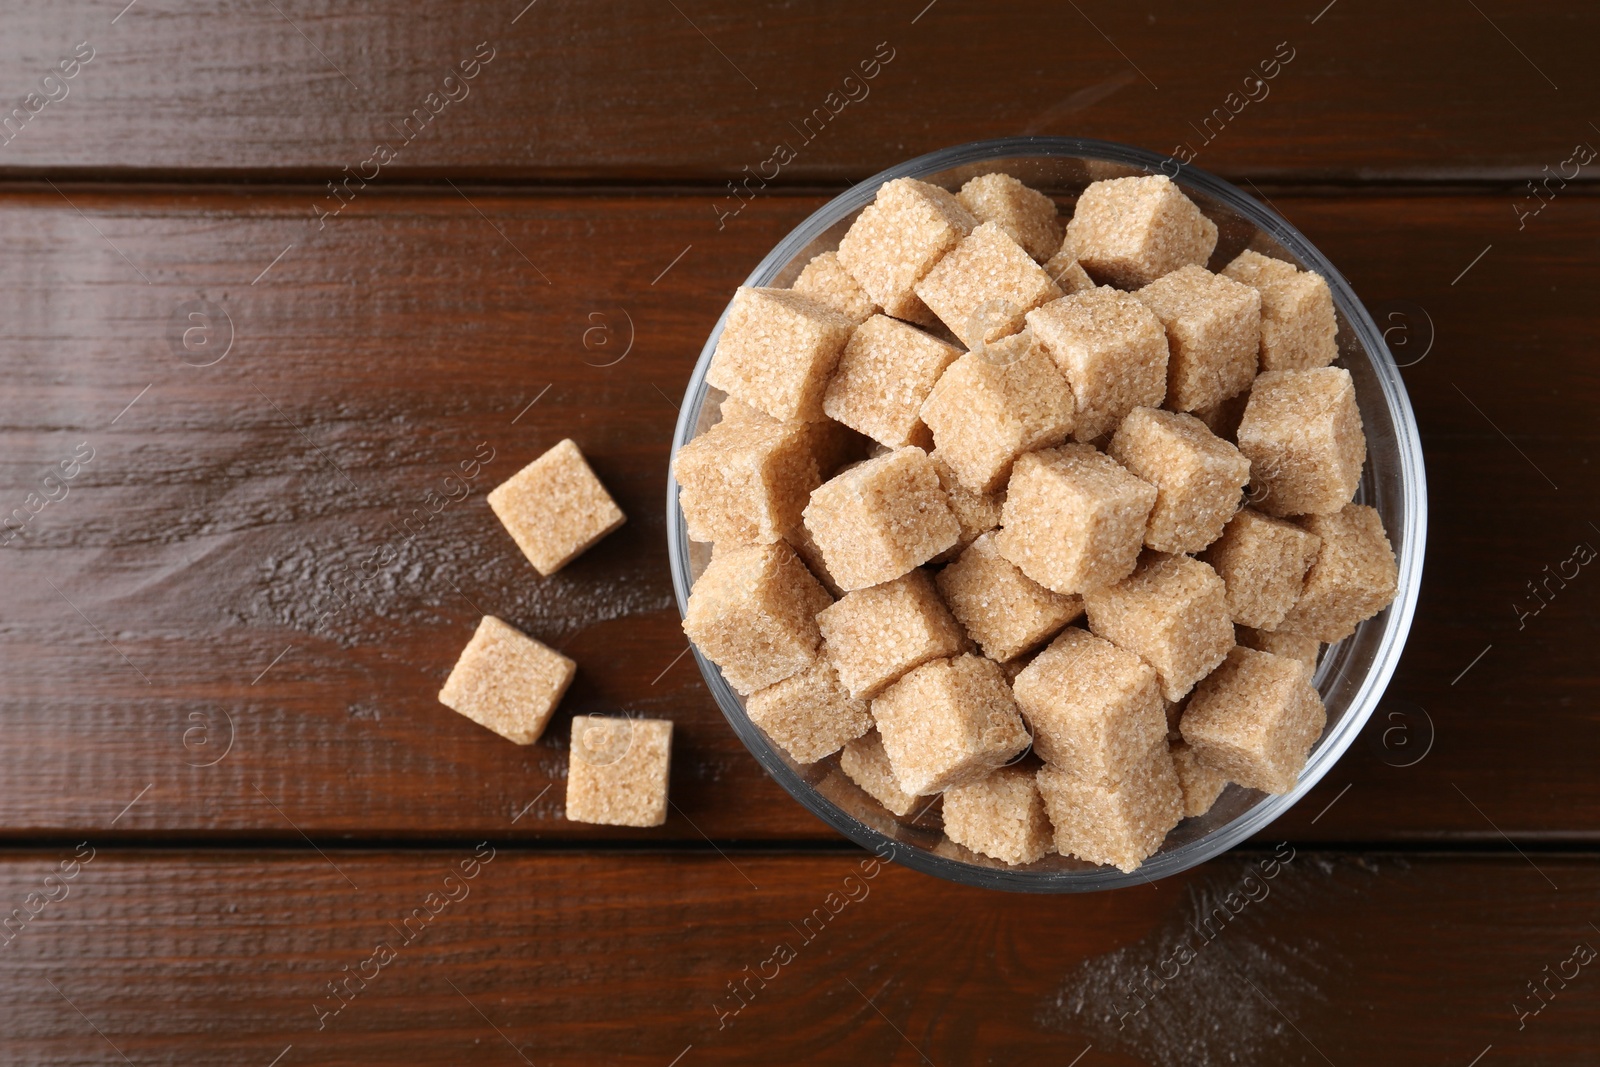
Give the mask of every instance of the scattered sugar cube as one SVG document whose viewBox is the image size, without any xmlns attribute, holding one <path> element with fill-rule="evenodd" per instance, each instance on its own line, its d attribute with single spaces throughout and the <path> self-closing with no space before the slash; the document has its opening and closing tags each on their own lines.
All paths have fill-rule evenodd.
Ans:
<svg viewBox="0 0 1600 1067">
<path fill-rule="evenodd" d="M 1060 249 L 1064 233 L 1056 205 L 1050 197 L 1027 186 L 1013 176 L 996 172 L 968 180 L 957 193 L 957 199 L 971 214 L 978 223 L 992 223 L 999 226 L 1036 261 L 1043 262 Z"/>
<path fill-rule="evenodd" d="M 1074 444 L 1023 455 L 1016 463 L 1008 487 L 997 544 L 1003 556 L 1034 581 L 1058 593 L 1073 595 L 1126 578 L 1136 566 L 1148 516 L 1157 496 L 1157 488 L 1131 474 L 1117 462 L 1086 444 Z"/>
<path fill-rule="evenodd" d="M 1377 511 L 1365 505 L 1349 504 L 1335 514 L 1306 516 L 1301 522 L 1308 532 L 1321 539 L 1319 549 L 1306 574 L 1300 597 L 1280 623 L 1280 628 L 1332 643 L 1350 635 L 1361 622 L 1377 614 L 1393 600 L 1397 591 L 1397 563 Z"/>
<path fill-rule="evenodd" d="M 518 745 L 528 745 L 538 740 L 577 671 L 575 662 L 492 616 L 485 616 L 464 648 L 437 698 L 442 704 Z"/>
<path fill-rule="evenodd" d="M 725 391 L 780 421 L 820 421 L 826 418 L 822 405 L 823 393 L 856 323 L 826 304 L 790 289 L 738 287 L 705 378 L 708 384 Z"/>
<path fill-rule="evenodd" d="M 1095 288 L 1095 284 L 1079 263 L 1072 251 L 1064 250 L 1053 254 L 1044 264 L 1044 269 L 1065 296 Z"/>
<path fill-rule="evenodd" d="M 683 623 L 684 632 L 708 659 L 715 663 L 731 686 L 745 696 L 790 676 L 812 664 L 821 638 L 814 616 L 833 601 L 785 541 L 774 544 L 742 547 L 716 554 L 692 587 Z"/>
<path fill-rule="evenodd" d="M 1092 783 L 1058 767 L 1047 765 L 1038 772 L 1037 783 L 1055 832 L 1057 851 L 1092 863 L 1112 865 L 1131 873 L 1160 848 L 1168 832 L 1182 820 L 1183 803 L 1181 787 L 1165 741 L 1152 745 L 1137 769 L 1115 784 Z"/>
<path fill-rule="evenodd" d="M 1165 330 L 1156 315 L 1133 295 L 1102 286 L 1063 297 L 1029 313 L 1025 319 L 1037 339 L 1070 383 L 1077 407 L 1074 440 L 1091 441 L 1112 430 L 1120 419 L 1137 406 L 1160 406 L 1167 390 L 1168 350 Z"/>
<path fill-rule="evenodd" d="M 872 712 L 896 778 L 907 793 L 927 795 L 976 779 L 1010 761 L 1028 748 L 1029 737 L 999 664 L 969 653 L 955 658 L 934 660 L 906 674 L 871 702 Z"/>
<path fill-rule="evenodd" d="M 1156 671 L 1134 654 L 1075 626 L 1067 628 L 1017 676 L 1012 689 L 1033 734 L 1033 751 L 1044 761 L 1088 782 L 1116 783 L 1144 766 L 1150 748 L 1167 736 L 1167 720 Z"/>
<path fill-rule="evenodd" d="M 1358 485 L 1366 455 L 1366 443 L 1352 379 L 1347 369 L 1330 367 L 1321 369 L 1265 372 L 1256 378 L 1237 434 L 1238 448 L 1252 463 L 1251 504 L 1273 516 L 1332 513 L 1349 503 Z"/>
<path fill-rule="evenodd" d="M 813 491 L 803 514 L 806 527 L 823 554 L 827 569 L 841 588 L 852 591 L 894 580 L 953 545 L 960 530 L 931 460 L 917 447 L 898 449 L 848 468 Z"/>
<path fill-rule="evenodd" d="M 1079 261 L 1095 280 L 1125 289 L 1139 288 L 1185 265 L 1205 265 L 1214 249 L 1218 233 L 1216 225 L 1165 175 L 1115 178 L 1091 183 L 1080 196 L 1066 232 Z"/>
<path fill-rule="evenodd" d="M 1025 313 L 1063 295 L 1061 291 L 1029 254 L 998 225 L 986 222 L 976 227 L 934 266 L 914 288 L 917 295 L 951 332 L 971 350 L 1023 329 Z"/>
<path fill-rule="evenodd" d="M 903 790 L 893 771 L 878 732 L 874 728 L 865 735 L 846 744 L 840 754 L 839 767 L 854 783 L 893 814 L 903 818 L 926 802 Z"/>
<path fill-rule="evenodd" d="M 820 656 L 807 668 L 751 695 L 744 706 L 749 719 L 798 763 L 810 764 L 836 752 L 846 743 L 860 737 L 874 726 L 868 702 L 853 697 L 842 685 L 832 663 Z"/>
<path fill-rule="evenodd" d="M 666 821 L 672 722 L 667 720 L 579 715 L 573 717 L 566 799 L 566 819 L 585 823 L 641 827 L 660 826 Z"/>
<path fill-rule="evenodd" d="M 824 396 L 823 409 L 828 416 L 893 449 L 912 444 L 921 425 L 920 409 L 946 368 L 963 354 L 960 349 L 908 324 L 884 315 L 874 315 L 857 328 L 846 346 Z"/>
<path fill-rule="evenodd" d="M 1242 491 L 1249 481 L 1250 463 L 1235 446 L 1215 436 L 1195 416 L 1145 407 L 1133 410 L 1119 425 L 1106 452 L 1136 476 L 1157 487 L 1158 494 L 1148 520 L 1143 543 L 1159 552 L 1196 553 L 1218 538 L 1240 504 Z"/>
<path fill-rule="evenodd" d="M 1228 608 L 1234 623 L 1267 631 L 1276 628 L 1300 596 L 1306 572 L 1318 553 L 1319 537 L 1286 520 L 1275 519 L 1244 507 L 1230 520 L 1219 539 L 1207 550 L 1204 559 L 1225 582 Z"/>
<path fill-rule="evenodd" d="M 1227 774 L 1203 762 L 1188 744 L 1180 741 L 1171 746 L 1171 755 L 1182 793 L 1184 817 L 1197 817 L 1205 815 L 1212 807 L 1228 783 Z"/>
<path fill-rule="evenodd" d="M 823 651 L 852 697 L 873 699 L 907 672 L 931 660 L 958 654 L 965 648 L 964 635 L 936 591 L 933 580 L 923 570 L 914 570 L 889 582 L 851 592 L 818 613 L 816 620 L 824 641 Z"/>
<path fill-rule="evenodd" d="M 1002 664 L 1038 646 L 1083 612 L 1081 597 L 1060 595 L 1034 582 L 1001 555 L 992 532 L 985 532 L 973 541 L 955 561 L 944 568 L 936 578 L 938 589 L 955 618 L 988 657 Z"/>
<path fill-rule="evenodd" d="M 1054 835 L 1031 769 L 1013 766 L 1001 768 L 974 782 L 950 787 L 943 795 L 943 823 L 946 836 L 952 841 L 976 852 L 1016 865 L 1034 862 L 1051 850 Z"/>
<path fill-rule="evenodd" d="M 937 563 L 954 558 L 980 535 L 999 526 L 1004 496 L 1003 491 L 985 494 L 967 488 L 936 449 L 929 454 L 937 471 L 941 487 L 945 490 L 951 509 L 957 520 L 960 532 L 956 543 L 931 561 Z"/>
<path fill-rule="evenodd" d="M 837 252 L 829 251 L 818 255 L 809 261 L 791 287 L 795 291 L 806 295 L 826 305 L 856 323 L 863 322 L 873 314 L 875 307 L 870 296 L 839 263 Z"/>
<path fill-rule="evenodd" d="M 1130 576 L 1114 585 L 1094 589 L 1085 594 L 1086 613 L 1093 632 L 1145 659 L 1160 675 L 1163 694 L 1169 700 L 1179 700 L 1201 679 L 1219 665 L 1234 645 L 1234 633 L 1223 581 L 1209 565 L 1187 556 L 1150 553 Z"/>
<path fill-rule="evenodd" d="M 880 308 L 893 317 L 920 322 L 932 316 L 913 289 L 934 265 L 978 224 L 971 214 L 946 190 L 914 179 L 902 178 L 887 182 L 880 188 L 873 203 L 862 211 L 839 243 L 837 259 Z"/>
<path fill-rule="evenodd" d="M 1311 684 L 1311 670 L 1298 660 L 1236 646 L 1221 666 L 1198 685 L 1184 712 L 1180 730 L 1196 756 L 1242 786 L 1280 795 L 1292 790 L 1311 748 L 1325 727 L 1326 715 L 1322 700 Z"/>
<path fill-rule="evenodd" d="M 544 576 L 552 574 L 625 522 L 625 517 L 572 440 L 565 438 L 488 494 L 487 503 L 530 562 Z"/>
<path fill-rule="evenodd" d="M 1166 407 L 1186 412 L 1210 407 L 1247 389 L 1256 373 L 1261 327 L 1261 296 L 1255 289 L 1231 278 L 1211 273 L 1202 266 L 1190 265 L 1171 272 L 1138 290 L 1134 295 L 1154 312 L 1165 328 L 1169 353 Z"/>
<path fill-rule="evenodd" d="M 765 417 L 740 417 L 719 422 L 682 447 L 673 458 L 672 467 L 680 488 L 679 501 L 691 539 L 703 542 L 747 544 L 775 542 L 799 522 L 810 493 L 821 483 L 814 452 L 811 423 L 778 423 Z"/>
<path fill-rule="evenodd" d="M 1298 270 L 1294 265 L 1246 250 L 1222 270 L 1225 275 L 1257 289 L 1261 295 L 1261 329 L 1259 363 L 1261 370 L 1300 370 L 1326 367 L 1338 356 L 1337 325 L 1332 294 L 1325 280 L 1317 273 Z"/>
<path fill-rule="evenodd" d="M 1238 643 L 1248 648 L 1279 655 L 1300 661 L 1314 671 L 1318 662 L 1321 644 L 1316 638 L 1290 632 L 1282 629 L 1267 631 L 1236 625 L 1236 638 Z"/>
</svg>

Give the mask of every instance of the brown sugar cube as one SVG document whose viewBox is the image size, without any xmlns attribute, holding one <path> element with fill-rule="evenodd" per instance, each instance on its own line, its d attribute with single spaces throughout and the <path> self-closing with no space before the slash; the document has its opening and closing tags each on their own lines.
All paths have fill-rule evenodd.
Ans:
<svg viewBox="0 0 1600 1067">
<path fill-rule="evenodd" d="M 1063 297 L 1029 313 L 1025 321 L 1069 382 L 1078 408 L 1073 436 L 1076 441 L 1092 441 L 1113 429 L 1118 421 L 1136 406 L 1160 406 L 1167 390 L 1168 350 L 1165 331 L 1159 319 L 1133 295 L 1102 286 Z"/>
<path fill-rule="evenodd" d="M 817 614 L 816 620 L 824 641 L 823 651 L 851 696 L 870 700 L 913 668 L 935 659 L 958 654 L 965 649 L 964 635 L 935 589 L 933 581 L 925 571 L 914 570 L 890 582 L 850 592 Z"/>
<path fill-rule="evenodd" d="M 1073 594 L 1121 580 L 1135 568 L 1149 513 L 1157 497 L 1157 489 L 1088 444 L 1074 444 L 1023 455 L 1016 463 L 1008 487 L 997 544 L 1002 554 L 1032 580 L 1058 593 Z"/>
<path fill-rule="evenodd" d="M 812 574 L 834 599 L 844 595 L 844 591 L 834 580 L 828 571 L 821 550 L 816 544 L 802 521 L 786 533 L 784 539 L 794 550 Z M 713 544 L 713 559 L 717 553 L 717 546 Z"/>
<path fill-rule="evenodd" d="M 1166 407 L 1185 412 L 1210 407 L 1247 389 L 1256 373 L 1261 326 L 1261 296 L 1255 289 L 1231 278 L 1213 274 L 1200 265 L 1189 265 L 1174 271 L 1139 289 L 1134 295 L 1154 312 L 1165 328 L 1169 353 Z"/>
<path fill-rule="evenodd" d="M 802 293 L 833 309 L 856 323 L 863 322 L 873 314 L 875 308 L 872 300 L 849 273 L 839 264 L 837 252 L 829 251 L 820 254 L 809 261 L 791 287 L 796 292 Z"/>
<path fill-rule="evenodd" d="M 1298 660 L 1236 646 L 1221 666 L 1198 685 L 1185 710 L 1181 725 L 1182 738 L 1192 747 L 1196 756 L 1242 786 L 1276 794 L 1291 792 L 1311 748 L 1325 727 L 1326 713 L 1320 697 L 1311 684 L 1311 670 Z"/>
<path fill-rule="evenodd" d="M 1181 741 L 1172 745 L 1170 751 L 1182 793 L 1184 817 L 1198 817 L 1208 813 L 1229 782 L 1226 774 L 1200 760 L 1193 749 L 1187 744 Z"/>
<path fill-rule="evenodd" d="M 1200 419 L 1217 437 L 1233 442 L 1236 438 L 1237 430 L 1249 400 L 1249 391 L 1246 390 L 1208 407 L 1195 409 L 1191 414 Z"/>
<path fill-rule="evenodd" d="M 1310 370 L 1265 372 L 1257 377 L 1237 433 L 1238 448 L 1252 463 L 1251 503 L 1259 510 L 1275 516 L 1332 513 L 1349 503 L 1358 485 L 1366 455 L 1366 443 L 1351 376 L 1346 369 L 1333 367 Z"/>
<path fill-rule="evenodd" d="M 566 799 L 566 819 L 585 823 L 641 827 L 660 826 L 666 821 L 672 723 L 666 720 L 580 715 L 573 717 Z"/>
<path fill-rule="evenodd" d="M 1063 295 L 1061 291 L 1030 255 L 997 224 L 985 223 L 978 226 L 938 262 L 915 287 L 916 294 L 960 341 L 971 349 L 1017 332 L 1023 328 L 1025 313 Z"/>
<path fill-rule="evenodd" d="M 1091 183 L 1081 194 L 1065 233 L 1081 264 L 1095 280 L 1125 289 L 1136 289 L 1186 265 L 1205 265 L 1215 247 L 1218 229 L 1180 189 L 1163 175 L 1118 178 Z"/>
<path fill-rule="evenodd" d="M 927 802 L 903 790 L 895 776 L 878 732 L 874 729 L 863 736 L 846 744 L 841 751 L 839 761 L 840 769 L 860 788 L 896 816 L 903 817 Z"/>
<path fill-rule="evenodd" d="M 959 536 L 959 528 L 931 460 L 923 450 L 910 447 L 896 450 L 848 468 L 813 491 L 804 512 L 804 523 L 823 555 L 827 569 L 842 589 L 855 590 L 892 581 L 949 548 Z"/>
<path fill-rule="evenodd" d="M 1220 538 L 1207 550 L 1204 559 L 1225 582 L 1228 608 L 1234 623 L 1267 631 L 1277 627 L 1300 596 L 1306 572 L 1316 556 L 1320 542 L 1317 536 L 1287 521 L 1275 519 L 1244 507 L 1229 521 Z"/>
<path fill-rule="evenodd" d="M 775 542 L 799 522 L 810 493 L 821 483 L 813 448 L 814 436 L 806 423 L 779 423 L 764 417 L 719 422 L 682 447 L 673 458 L 673 472 L 680 486 L 679 501 L 691 539 L 703 542 L 747 544 Z"/>
<path fill-rule="evenodd" d="M 1239 644 L 1252 649 L 1275 654 L 1300 661 L 1314 671 L 1318 662 L 1321 644 L 1316 638 L 1290 632 L 1282 629 L 1267 631 L 1236 625 L 1236 638 Z"/>
<path fill-rule="evenodd" d="M 992 493 L 1004 484 L 1017 455 L 1063 441 L 1073 427 L 1075 406 L 1071 389 L 1048 355 L 1036 344 L 1031 333 L 1026 331 L 962 356 L 946 370 L 921 410 L 923 420 L 930 428 L 939 453 L 965 486 L 979 493 Z"/>
<path fill-rule="evenodd" d="M 813 763 L 837 751 L 846 743 L 860 737 L 874 726 L 868 702 L 852 697 L 842 685 L 832 664 L 820 656 L 807 668 L 751 695 L 744 706 L 749 719 L 799 764 Z"/>
<path fill-rule="evenodd" d="M 941 570 L 936 579 L 938 589 L 955 618 L 988 657 L 1002 664 L 1038 646 L 1083 612 L 1082 598 L 1054 593 L 1031 580 L 1001 555 L 991 531 L 977 537 L 958 559 Z"/>
<path fill-rule="evenodd" d="M 543 576 L 551 575 L 626 521 L 624 516 L 572 440 L 565 438 L 488 494 L 487 502 L 528 560 Z"/>
<path fill-rule="evenodd" d="M 1196 553 L 1218 538 L 1239 506 L 1242 492 L 1249 480 L 1250 464 L 1235 446 L 1213 435 L 1200 420 L 1188 414 L 1141 407 L 1130 413 L 1118 427 L 1106 452 L 1134 475 L 1157 487 L 1158 495 L 1150 514 L 1143 542 L 1154 550 L 1175 553 Z"/>
<path fill-rule="evenodd" d="M 464 648 L 437 698 L 442 704 L 518 745 L 528 745 L 538 740 L 577 671 L 575 662 L 492 616 L 485 616 Z"/>
<path fill-rule="evenodd" d="M 1033 769 L 1012 766 L 1001 768 L 974 782 L 950 787 L 943 795 L 943 821 L 946 837 L 973 851 L 1016 865 L 1035 862 L 1052 849 L 1054 834 L 1037 787 Z"/>
<path fill-rule="evenodd" d="M 1044 262 L 1044 269 L 1065 296 L 1095 288 L 1095 284 L 1078 262 L 1074 254 L 1069 249 L 1057 252 Z"/>
<path fill-rule="evenodd" d="M 1377 614 L 1396 597 L 1398 576 L 1396 560 L 1377 511 L 1365 505 L 1349 504 L 1335 514 L 1306 516 L 1301 521 L 1306 530 L 1322 540 L 1308 571 L 1298 600 L 1279 624 L 1282 629 L 1330 643 L 1351 635 L 1359 623 Z"/>
<path fill-rule="evenodd" d="M 931 561 L 937 563 L 953 559 L 979 536 L 999 526 L 1004 496 L 1003 491 L 985 494 L 968 489 L 936 450 L 929 455 L 935 466 L 941 486 L 945 490 L 952 512 L 957 520 L 960 532 L 956 543 Z"/>
<path fill-rule="evenodd" d="M 1319 273 L 1298 270 L 1294 265 L 1246 250 L 1222 270 L 1224 274 L 1261 292 L 1261 329 L 1259 364 L 1261 371 L 1322 368 L 1338 357 L 1337 324 L 1331 290 Z"/>
<path fill-rule="evenodd" d="M 902 178 L 885 183 L 838 243 L 838 260 L 877 305 L 893 317 L 921 322 L 932 317 L 914 291 L 915 284 L 978 223 L 947 190 L 914 179 Z"/>
<path fill-rule="evenodd" d="M 1029 737 L 1000 666 L 982 656 L 970 655 L 932 661 L 908 673 L 872 701 L 872 713 L 895 776 L 907 793 L 926 796 L 977 778 L 1011 761 L 1028 747 Z"/>
<path fill-rule="evenodd" d="M 1033 734 L 1033 751 L 1042 759 L 1088 782 L 1115 783 L 1142 766 L 1150 747 L 1167 736 L 1167 721 L 1156 672 L 1136 655 L 1077 627 L 1068 627 L 1018 675 L 1013 685 L 1015 697 Z"/>
<path fill-rule="evenodd" d="M 958 202 L 967 209 L 978 223 L 993 223 L 1001 228 L 1036 261 L 1043 262 L 1059 250 L 1064 233 L 1056 205 L 1050 197 L 1027 186 L 1017 179 L 1004 173 L 991 173 L 968 180 L 956 194 Z"/>
<path fill-rule="evenodd" d="M 829 417 L 864 434 L 883 445 L 894 448 L 913 444 L 921 425 L 920 408 L 947 367 L 963 354 L 960 350 L 911 325 L 883 315 L 874 315 L 857 328 L 846 346 L 824 396 L 823 409 Z"/>
<path fill-rule="evenodd" d="M 823 393 L 855 325 L 851 319 L 809 296 L 786 289 L 738 287 L 706 375 L 706 383 L 723 390 L 780 421 L 820 421 L 826 418 L 822 405 Z"/>
<path fill-rule="evenodd" d="M 790 676 L 811 665 L 821 639 L 814 616 L 833 601 L 785 541 L 769 545 L 743 547 L 717 553 L 692 587 L 682 629 L 706 657 L 716 664 L 732 687 L 745 696 Z"/>
<path fill-rule="evenodd" d="M 1187 556 L 1150 553 L 1130 576 L 1114 585 L 1092 590 L 1085 594 L 1086 613 L 1093 632 L 1145 659 L 1159 673 L 1163 695 L 1169 700 L 1179 700 L 1198 682 L 1221 663 L 1235 642 L 1224 583 L 1209 565 Z"/>
<path fill-rule="evenodd" d="M 1182 820 L 1183 794 L 1165 741 L 1159 741 L 1148 750 L 1137 768 L 1115 784 L 1096 783 L 1079 778 L 1063 768 L 1047 765 L 1038 772 L 1037 783 L 1055 832 L 1057 851 L 1092 863 L 1113 865 L 1128 873 L 1138 869 L 1147 858 L 1159 849 L 1169 831 Z"/>
</svg>

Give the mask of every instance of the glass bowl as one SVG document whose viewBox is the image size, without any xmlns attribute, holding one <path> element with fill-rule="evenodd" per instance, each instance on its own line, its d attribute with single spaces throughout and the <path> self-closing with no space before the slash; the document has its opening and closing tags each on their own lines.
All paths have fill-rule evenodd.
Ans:
<svg viewBox="0 0 1600 1067">
<path fill-rule="evenodd" d="M 1304 796 L 1349 748 L 1373 712 L 1398 663 L 1418 599 L 1425 541 L 1427 495 L 1417 425 L 1396 364 L 1369 314 L 1338 270 L 1287 221 L 1226 181 L 1158 154 L 1109 142 L 1058 137 L 1028 137 L 970 143 L 924 155 L 881 172 L 831 200 L 790 232 L 755 268 L 744 285 L 788 287 L 811 256 L 832 248 L 884 181 L 910 176 L 954 190 L 974 176 L 1002 170 L 1068 204 L 1091 180 L 1165 172 L 1217 224 L 1220 236 L 1210 265 L 1218 268 L 1247 247 L 1320 273 L 1331 287 L 1338 322 L 1339 364 L 1352 373 L 1368 444 L 1368 456 L 1356 500 L 1377 508 L 1396 552 L 1399 578 L 1394 604 L 1324 651 L 1313 680 L 1327 707 L 1328 724 L 1290 794 L 1272 796 L 1231 784 L 1206 816 L 1186 819 L 1170 833 L 1161 849 L 1132 874 L 1056 855 L 1017 868 L 965 849 L 944 837 L 937 814 L 898 820 L 841 773 L 835 755 L 810 766 L 795 763 L 746 718 L 742 700 L 712 663 L 693 650 L 705 681 L 729 723 L 767 773 L 833 829 L 883 857 L 958 883 L 1016 891 L 1078 892 L 1145 883 L 1195 866 L 1260 831 Z M 726 308 L 694 365 L 672 443 L 675 452 L 717 419 L 723 393 L 708 387 L 704 377 L 726 318 Z M 694 580 L 709 562 L 710 545 L 689 541 L 675 481 L 669 473 L 667 492 L 668 548 L 680 614 Z"/>
</svg>

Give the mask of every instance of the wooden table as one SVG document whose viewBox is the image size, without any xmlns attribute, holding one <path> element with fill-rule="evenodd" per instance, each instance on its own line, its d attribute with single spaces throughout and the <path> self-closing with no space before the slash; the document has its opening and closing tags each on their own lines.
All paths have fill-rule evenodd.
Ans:
<svg viewBox="0 0 1600 1067">
<path fill-rule="evenodd" d="M 1600 947 L 1599 575 L 1563 564 L 1599 538 L 1594 317 L 1600 223 L 1593 157 L 1600 10 L 1576 2 L 1518 9 L 1502 2 L 984 5 L 964 0 L 807 8 L 704 0 L 409 5 L 296 0 L 250 4 L 68 1 L 7 10 L 0 52 L 6 122 L 0 154 L 0 514 L 10 515 L 0 558 L 0 840 L 0 1062 L 36 1064 L 848 1064 L 1575 1063 L 1600 1045 Z M 1025 133 L 1086 135 L 1176 151 L 1269 200 L 1339 265 L 1388 332 L 1421 423 L 1429 467 L 1432 533 L 1420 611 L 1403 664 L 1367 733 L 1295 812 L 1230 856 L 1147 888 L 1066 899 L 979 892 L 864 860 L 767 779 L 726 727 L 687 657 L 667 573 L 662 491 L 676 406 L 703 339 L 735 285 L 778 238 L 826 198 L 886 165 L 954 142 Z M 654 831 L 603 830 L 562 819 L 568 718 L 621 710 L 671 717 L 678 725 L 671 818 Z M 434 697 L 480 614 L 502 615 L 583 665 L 548 737 L 522 749 L 462 721 Z M 578 439 L 631 520 L 553 579 L 536 578 L 483 503 L 486 491 L 564 435 Z M 727 184 L 767 159 L 864 59 L 880 71 L 738 214 Z M 463 501 L 446 503 L 444 478 L 471 456 L 493 455 Z M 438 895 L 463 864 L 475 873 L 460 900 Z M 396 561 L 371 574 L 359 562 L 388 544 Z"/>
</svg>

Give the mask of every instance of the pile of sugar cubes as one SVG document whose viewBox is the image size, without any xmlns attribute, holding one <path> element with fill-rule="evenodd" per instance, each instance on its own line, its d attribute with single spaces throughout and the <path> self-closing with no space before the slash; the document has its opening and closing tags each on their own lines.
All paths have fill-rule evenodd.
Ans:
<svg viewBox="0 0 1600 1067">
<path fill-rule="evenodd" d="M 493 616 L 485 616 L 458 660 L 437 698 L 449 708 L 519 745 L 531 745 L 543 734 L 576 672 L 576 662 Z M 572 720 L 566 800 L 567 819 L 580 822 L 645 827 L 662 825 L 666 816 L 672 722 L 665 720 L 579 715 Z M 591 469 L 575 442 L 563 440 L 488 494 L 489 505 L 534 568 L 545 577 L 555 572 L 623 523 L 625 516 Z"/>
<path fill-rule="evenodd" d="M 1218 228 L 1165 176 L 1123 177 L 1089 184 L 1064 227 L 1053 199 L 1000 172 L 950 191 L 912 178 L 886 182 L 837 244 L 808 263 L 790 288 L 739 288 L 706 376 L 723 393 L 719 420 L 678 451 L 673 464 L 690 538 L 713 546 L 690 597 L 683 630 L 745 700 L 748 718 L 799 764 L 837 756 L 841 772 L 897 818 L 940 796 L 947 839 L 1008 864 L 1031 864 L 1051 852 L 1134 871 L 1182 819 L 1207 813 L 1228 782 L 1274 794 L 1291 791 L 1327 716 L 1311 680 L 1322 643 L 1341 640 L 1395 597 L 1397 566 L 1377 512 L 1352 502 L 1367 452 L 1351 374 L 1339 366 L 1332 295 L 1323 277 L 1250 250 L 1211 273 Z"/>
</svg>

